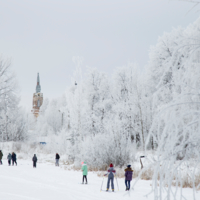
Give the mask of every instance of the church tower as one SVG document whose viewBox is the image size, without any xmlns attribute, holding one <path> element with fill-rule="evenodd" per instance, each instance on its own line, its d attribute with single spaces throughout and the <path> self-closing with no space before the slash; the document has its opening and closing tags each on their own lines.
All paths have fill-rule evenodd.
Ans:
<svg viewBox="0 0 200 200">
<path fill-rule="evenodd" d="M 37 75 L 37 82 L 36 89 L 36 93 L 33 94 L 33 109 L 32 111 L 35 117 L 38 117 L 39 115 L 39 111 L 41 106 L 43 102 L 43 93 L 41 93 L 41 88 L 40 83 L 39 72 Z"/>
</svg>

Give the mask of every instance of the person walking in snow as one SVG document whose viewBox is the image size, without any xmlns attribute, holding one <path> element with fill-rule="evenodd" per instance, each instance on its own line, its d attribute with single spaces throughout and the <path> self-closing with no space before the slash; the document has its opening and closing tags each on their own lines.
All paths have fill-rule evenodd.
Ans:
<svg viewBox="0 0 200 200">
<path fill-rule="evenodd" d="M 111 183 L 112 190 L 114 193 L 114 175 L 116 175 L 116 172 L 114 168 L 113 169 L 113 165 L 111 162 L 110 167 L 107 172 L 107 173 L 103 175 L 106 176 L 108 175 L 107 188 L 106 192 L 107 190 L 108 192 L 110 185 L 110 181 Z"/>
<path fill-rule="evenodd" d="M 0 165 L 4 164 L 2 162 L 3 154 L 1 150 L 0 151 Z"/>
<path fill-rule="evenodd" d="M 11 163 L 12 155 L 9 153 L 7 157 L 8 161 L 8 164 L 10 167 Z"/>
<path fill-rule="evenodd" d="M 84 184 L 84 178 L 86 182 L 85 184 L 89 183 L 87 181 L 87 176 L 88 170 L 86 162 L 83 162 L 82 165 L 83 177 L 82 184 Z"/>
<path fill-rule="evenodd" d="M 13 166 L 15 162 L 16 165 L 17 167 L 17 161 L 16 163 L 17 157 L 16 159 L 16 155 L 13 151 L 12 156 L 12 164 Z"/>
<path fill-rule="evenodd" d="M 55 166 L 59 166 L 59 161 L 60 157 L 58 153 L 57 152 L 55 157 L 56 161 Z"/>
<path fill-rule="evenodd" d="M 132 179 L 133 171 L 131 167 L 131 165 L 128 165 L 126 169 L 125 170 L 125 179 L 126 191 L 130 190 L 130 183 Z"/>
<path fill-rule="evenodd" d="M 33 168 L 36 168 L 37 158 L 35 153 L 32 159 L 33 163 Z"/>
</svg>

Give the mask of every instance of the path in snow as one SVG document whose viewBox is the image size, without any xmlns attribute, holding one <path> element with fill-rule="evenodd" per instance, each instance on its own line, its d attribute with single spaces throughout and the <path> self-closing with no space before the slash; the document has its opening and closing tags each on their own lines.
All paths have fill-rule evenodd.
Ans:
<svg viewBox="0 0 200 200">
<path fill-rule="evenodd" d="M 95 173 L 89 172 L 88 177 L 88 185 L 81 185 L 82 177 L 82 173 L 75 171 L 68 171 L 50 164 L 46 163 L 38 163 L 37 168 L 33 170 L 32 163 L 24 160 L 18 160 L 18 166 L 7 166 L 7 161 L 3 160 L 4 165 L 0 165 L 0 200 L 67 200 L 122 200 L 131 199 L 140 200 L 147 199 L 144 195 L 150 191 L 150 181 L 140 181 L 134 191 L 129 192 L 125 192 L 124 179 L 118 179 L 119 187 L 119 192 L 115 180 L 115 193 L 109 192 L 100 191 L 101 184 L 103 179 L 98 177 Z M 192 199 L 192 189 L 184 189 L 187 195 L 187 199 Z M 106 188 L 106 179 L 104 178 L 103 190 L 107 189 Z M 153 195 L 148 197 L 148 200 L 153 200 Z M 200 195 L 196 197 L 197 197 L 197 199 L 200 199 Z"/>
</svg>

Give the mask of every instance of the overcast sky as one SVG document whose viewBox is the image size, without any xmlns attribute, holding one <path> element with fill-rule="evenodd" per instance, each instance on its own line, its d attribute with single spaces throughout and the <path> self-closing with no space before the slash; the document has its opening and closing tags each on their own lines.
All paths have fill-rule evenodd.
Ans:
<svg viewBox="0 0 200 200">
<path fill-rule="evenodd" d="M 171 31 L 173 27 L 181 26 L 185 27 L 198 18 L 199 14 L 193 11 L 186 15 L 188 11 L 193 5 L 189 3 L 165 0 L 0 0 L 0 53 L 6 58 L 12 58 L 12 64 L 13 68 L 16 73 L 20 88 L 21 100 L 21 105 L 31 109 L 32 103 L 32 96 L 35 91 L 37 71 L 40 73 L 41 86 L 44 97 L 55 98 L 62 95 L 66 89 L 71 83 L 71 77 L 75 68 L 75 64 L 71 61 L 73 56 L 84 56 L 83 68 L 85 71 L 85 66 L 94 67 L 109 74 L 110 75 L 117 67 L 125 65 L 128 62 L 137 62 L 143 70 L 148 61 L 148 52 L 151 45 L 155 45 L 158 38 L 165 32 Z"/>
</svg>

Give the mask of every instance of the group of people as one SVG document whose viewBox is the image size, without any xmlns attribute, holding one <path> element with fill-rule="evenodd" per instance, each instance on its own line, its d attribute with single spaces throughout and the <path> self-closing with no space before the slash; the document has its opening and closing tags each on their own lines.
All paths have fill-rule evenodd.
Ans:
<svg viewBox="0 0 200 200">
<path fill-rule="evenodd" d="M 13 151 L 12 154 L 10 152 L 7 157 L 9 167 L 11 165 L 11 161 L 12 161 L 12 165 L 16 164 L 17 167 L 17 157 L 15 153 Z M 35 153 L 32 159 L 33 163 L 33 168 L 36 168 L 37 158 L 36 154 Z M 56 162 L 55 165 L 58 166 L 59 166 L 59 161 L 60 157 L 58 153 L 57 152 L 55 158 Z M 2 150 L 0 150 L 0 165 L 4 164 L 2 162 L 3 154 Z"/>
<path fill-rule="evenodd" d="M 114 193 L 114 175 L 116 175 L 116 172 L 112 163 L 111 162 L 110 167 L 107 172 L 107 173 L 103 175 L 106 176 L 108 175 L 107 187 L 106 191 L 109 191 L 110 183 L 111 183 L 112 190 Z M 125 179 L 126 191 L 130 190 L 130 183 L 132 179 L 133 171 L 131 167 L 131 165 L 130 166 L 129 164 L 125 170 Z"/>
<path fill-rule="evenodd" d="M 17 166 L 17 157 L 15 153 L 13 151 L 12 154 L 10 152 L 7 157 L 9 167 L 11 165 L 11 161 L 12 161 L 12 165 L 16 164 Z M 3 154 L 1 150 L 0 151 L 0 162 L 1 166 L 3 163 L 2 162 Z"/>
<path fill-rule="evenodd" d="M 36 168 L 37 158 L 36 154 L 35 153 L 32 159 L 33 163 L 33 168 Z M 60 155 L 57 153 L 56 152 L 55 161 L 56 159 L 55 166 L 59 166 L 59 163 Z"/>
<path fill-rule="evenodd" d="M 106 191 L 109 191 L 110 185 L 111 184 L 112 191 L 114 192 L 114 177 L 116 174 L 116 172 L 112 163 L 111 163 L 109 168 L 106 174 L 104 174 L 104 176 L 108 176 L 107 184 L 107 188 Z M 130 190 L 130 183 L 132 179 L 133 171 L 130 164 L 129 164 L 125 170 L 125 179 L 126 191 Z M 87 177 L 88 171 L 87 164 L 86 162 L 82 162 L 82 168 L 83 176 L 82 183 L 83 185 L 85 180 L 85 184 L 88 184 Z M 17 166 L 17 161 L 16 163 L 17 158 L 16 154 L 14 152 L 11 154 L 9 153 L 7 157 L 8 161 L 8 164 L 10 167 L 11 163 L 11 159 L 12 161 L 12 165 L 14 165 L 14 162 Z M 55 166 L 59 166 L 59 162 L 60 156 L 58 153 L 56 153 L 55 158 Z M 36 154 L 35 153 L 32 159 L 33 163 L 33 168 L 36 168 L 37 158 Z M 1 150 L 0 149 L 0 163 L 2 166 L 2 162 L 3 154 Z"/>
<path fill-rule="evenodd" d="M 109 168 L 106 174 L 104 174 L 104 176 L 108 176 L 107 184 L 107 188 L 106 191 L 109 191 L 110 185 L 111 182 L 111 186 L 113 193 L 114 191 L 114 177 L 116 174 L 116 172 L 112 163 L 111 163 Z M 130 183 L 132 180 L 133 171 L 131 167 L 131 165 L 128 165 L 126 169 L 125 170 L 125 179 L 126 191 L 129 191 L 130 189 Z M 82 162 L 81 165 L 82 163 L 82 168 L 81 168 L 83 173 L 83 177 L 82 184 L 84 184 L 84 180 L 85 180 L 85 184 L 88 184 L 87 179 L 87 177 L 88 171 L 86 162 Z"/>
<path fill-rule="evenodd" d="M 10 152 L 7 157 L 8 161 L 8 164 L 10 167 L 11 163 L 11 159 L 12 161 L 12 165 L 16 164 L 17 167 L 17 157 L 15 153 L 13 151 L 11 155 Z"/>
</svg>

